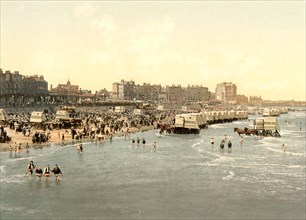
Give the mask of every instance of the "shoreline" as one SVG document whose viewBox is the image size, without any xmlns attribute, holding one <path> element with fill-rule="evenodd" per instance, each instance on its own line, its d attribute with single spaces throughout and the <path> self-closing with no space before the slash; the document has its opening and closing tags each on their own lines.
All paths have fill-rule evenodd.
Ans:
<svg viewBox="0 0 306 220">
<path fill-rule="evenodd" d="M 40 149 L 45 147 L 49 147 L 52 145 L 57 145 L 61 146 L 70 145 L 81 143 L 85 143 L 94 142 L 97 140 L 86 137 L 82 139 L 74 139 L 73 141 L 71 134 L 67 133 L 67 129 L 52 130 L 48 130 L 45 132 L 50 132 L 51 136 L 51 138 L 49 141 L 40 143 L 33 143 L 32 141 L 32 137 L 33 135 L 36 131 L 41 132 L 43 131 L 39 129 L 33 130 L 29 136 L 24 136 L 21 132 L 17 133 L 14 132 L 16 131 L 10 130 L 8 127 L 4 128 L 8 131 L 10 138 L 11 136 L 11 141 L 9 142 L 4 143 L 0 143 L 0 152 L 5 152 L 10 151 L 10 146 L 12 146 L 16 143 L 18 146 L 21 142 L 22 151 L 26 149 L 25 148 L 26 143 L 28 143 L 30 147 L 29 149 Z M 133 127 L 129 128 L 129 134 L 130 134 L 152 130 L 154 130 L 154 126 L 150 125 L 152 126 L 142 126 L 139 128 Z M 113 134 L 113 137 L 119 137 L 124 136 L 124 133 L 120 132 L 118 132 Z M 104 139 L 104 141 L 110 139 L 110 135 L 103 135 Z M 63 142 L 61 138 L 61 133 L 65 135 L 65 139 Z M 122 131 L 123 129 L 125 133 L 127 128 L 124 128 L 120 130 Z"/>
</svg>

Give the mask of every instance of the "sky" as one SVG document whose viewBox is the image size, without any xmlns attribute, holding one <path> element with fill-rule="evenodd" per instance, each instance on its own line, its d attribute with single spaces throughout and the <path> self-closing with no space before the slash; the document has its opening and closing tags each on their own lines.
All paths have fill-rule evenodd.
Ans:
<svg viewBox="0 0 306 220">
<path fill-rule="evenodd" d="M 105 88 L 111 92 L 113 83 L 123 80 L 133 80 L 137 84 L 149 83 L 153 84 L 186 86 L 191 85 L 201 85 L 209 88 L 210 92 L 215 92 L 216 84 L 224 82 L 234 82 L 237 86 L 237 94 L 249 96 L 260 96 L 266 100 L 292 100 L 305 101 L 305 1 L 91 1 L 1 1 L 1 43 L 0 66 L 3 70 L 18 71 L 23 75 L 43 75 L 48 83 L 54 87 L 69 80 L 80 88 L 95 91 Z"/>
</svg>

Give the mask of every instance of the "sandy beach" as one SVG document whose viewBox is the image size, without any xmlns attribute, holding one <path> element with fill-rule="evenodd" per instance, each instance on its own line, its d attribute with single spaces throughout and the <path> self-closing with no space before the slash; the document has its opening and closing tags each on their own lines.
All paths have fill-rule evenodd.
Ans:
<svg viewBox="0 0 306 220">
<path fill-rule="evenodd" d="M 75 143 L 79 143 L 93 141 L 95 140 L 88 138 L 84 138 L 81 140 L 73 140 L 72 137 L 70 129 L 61 129 L 47 130 L 46 133 L 50 131 L 51 138 L 46 142 L 42 142 L 41 144 L 32 142 L 32 138 L 33 134 L 37 131 L 39 132 L 43 132 L 43 130 L 38 129 L 32 130 L 30 135 L 28 136 L 24 136 L 22 132 L 20 132 L 16 133 L 14 130 L 10 130 L 9 127 L 5 127 L 5 129 L 8 133 L 8 135 L 13 139 L 9 142 L 4 143 L 0 143 L 0 151 L 8 151 L 10 150 L 10 146 L 12 146 L 16 143 L 18 145 L 21 143 L 22 150 L 24 150 L 27 142 L 29 144 L 30 148 L 40 148 L 48 146 L 52 144 L 65 145 Z M 143 126 L 139 128 L 133 127 L 129 128 L 130 133 L 142 132 L 143 131 L 151 130 L 155 127 L 151 126 Z M 123 136 L 124 134 L 125 133 L 119 132 L 118 132 L 113 135 L 116 136 Z M 103 136 L 105 140 L 109 139 L 109 136 L 105 135 L 103 135 Z M 62 140 L 62 134 L 64 134 L 65 138 L 63 142 Z M 127 128 L 122 128 L 122 131 L 125 132 Z M 83 129 L 77 129 L 77 131 L 81 131 Z"/>
</svg>

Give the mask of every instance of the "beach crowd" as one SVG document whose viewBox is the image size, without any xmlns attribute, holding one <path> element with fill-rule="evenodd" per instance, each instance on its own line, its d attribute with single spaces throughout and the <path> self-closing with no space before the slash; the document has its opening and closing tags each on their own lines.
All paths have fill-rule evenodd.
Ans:
<svg viewBox="0 0 306 220">
<path fill-rule="evenodd" d="M 118 113 L 113 111 L 108 111 L 95 113 L 91 113 L 84 111 L 74 112 L 72 116 L 74 118 L 80 119 L 81 123 L 80 124 L 72 123 L 67 123 L 63 121 L 59 121 L 55 120 L 55 114 L 51 113 L 46 113 L 47 122 L 43 123 L 30 123 L 30 113 L 11 114 L 6 127 L 2 126 L 0 128 L 0 142 L 5 143 L 1 145 L 1 150 L 6 150 L 15 151 L 16 146 L 23 149 L 27 147 L 41 147 L 53 143 L 57 143 L 62 145 L 74 142 L 93 141 L 99 141 L 109 139 L 111 140 L 114 136 L 126 136 L 132 133 L 156 128 L 158 123 L 163 123 L 165 120 L 170 121 L 174 119 L 175 112 L 171 111 L 165 112 L 159 112 L 155 110 L 147 111 L 142 114 L 134 114 L 133 111 L 127 111 L 122 113 Z"/>
</svg>

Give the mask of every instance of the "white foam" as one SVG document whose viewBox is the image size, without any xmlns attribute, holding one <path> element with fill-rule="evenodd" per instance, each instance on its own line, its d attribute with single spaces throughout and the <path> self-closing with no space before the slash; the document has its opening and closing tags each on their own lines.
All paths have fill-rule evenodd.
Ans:
<svg viewBox="0 0 306 220">
<path fill-rule="evenodd" d="M 194 148 L 202 143 L 200 142 L 198 142 L 194 144 L 193 143 L 192 148 Z"/>
<path fill-rule="evenodd" d="M 240 121 L 236 121 L 231 124 L 242 124 L 242 122 Z"/>
<path fill-rule="evenodd" d="M 247 158 L 237 157 L 223 156 L 219 156 L 219 158 L 213 160 L 212 162 L 222 162 L 220 163 L 227 162 L 232 162 L 238 160 L 244 160 Z"/>
<path fill-rule="evenodd" d="M 214 167 L 218 166 L 218 165 L 214 163 L 207 162 L 205 163 L 197 163 L 193 165 L 197 166 L 201 166 L 210 167 Z"/>
<path fill-rule="evenodd" d="M 233 171 L 229 171 L 229 175 L 225 177 L 221 178 L 224 180 L 229 180 L 234 178 L 235 177 L 235 173 Z"/>
<path fill-rule="evenodd" d="M 0 169 L 1 173 L 5 174 L 6 172 L 7 171 L 3 168 L 6 166 L 0 166 Z"/>
<path fill-rule="evenodd" d="M 268 147 L 265 149 L 275 152 L 280 153 L 286 155 L 295 156 L 299 156 L 306 157 L 306 153 L 305 152 L 303 153 L 297 153 L 286 151 L 284 154 L 282 150 L 275 149 L 270 147 Z"/>
<path fill-rule="evenodd" d="M 210 127 L 215 129 L 219 128 L 217 129 L 222 128 L 226 128 L 226 127 L 219 124 L 213 124 L 215 125 L 211 125 Z"/>
<path fill-rule="evenodd" d="M 4 204 L 1 204 L 0 206 L 0 210 L 5 211 L 12 211 L 15 209 L 13 208 L 15 207 Z"/>
<path fill-rule="evenodd" d="M 25 181 L 28 177 L 26 175 L 16 174 L 18 175 L 6 176 L 1 176 L 1 178 L 0 182 L 3 183 L 20 183 Z"/>
<path fill-rule="evenodd" d="M 284 167 L 291 168 L 295 168 L 293 169 L 299 168 L 303 168 L 304 170 L 305 166 L 297 165 L 289 165 Z"/>
<path fill-rule="evenodd" d="M 31 157 L 27 157 L 13 158 L 9 160 L 6 161 L 8 162 L 13 162 L 25 160 L 34 160 L 32 159 L 36 157 L 33 156 Z"/>
</svg>

